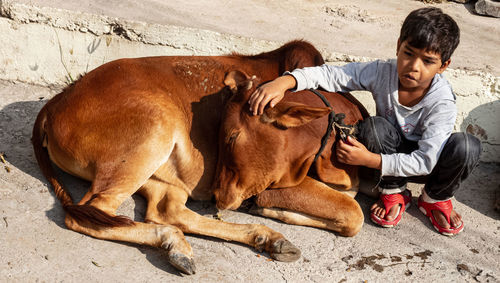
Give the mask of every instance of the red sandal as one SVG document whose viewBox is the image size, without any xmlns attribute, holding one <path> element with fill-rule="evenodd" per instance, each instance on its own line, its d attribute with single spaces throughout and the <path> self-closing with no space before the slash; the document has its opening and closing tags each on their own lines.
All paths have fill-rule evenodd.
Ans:
<svg viewBox="0 0 500 283">
<path fill-rule="evenodd" d="M 441 212 L 446 217 L 447 221 L 451 225 L 450 216 L 453 209 L 451 200 L 443 201 L 439 201 L 434 203 L 430 203 L 423 201 L 421 196 L 418 201 L 418 206 L 420 211 L 429 218 L 432 224 L 437 231 L 442 234 L 448 236 L 453 236 L 461 232 L 464 228 L 463 221 L 461 223 L 458 227 L 445 228 L 439 225 L 436 220 L 432 212 L 432 211 L 436 210 Z"/>
<path fill-rule="evenodd" d="M 410 206 L 411 196 L 411 192 L 407 189 L 407 193 L 385 194 L 381 194 L 380 197 L 383 203 L 386 210 L 386 214 L 394 205 L 400 205 L 399 210 L 395 219 L 388 221 L 385 219 L 379 217 L 372 212 L 370 215 L 370 219 L 375 223 L 383 227 L 388 228 L 393 227 L 399 223 L 402 218 L 403 212 Z"/>
</svg>

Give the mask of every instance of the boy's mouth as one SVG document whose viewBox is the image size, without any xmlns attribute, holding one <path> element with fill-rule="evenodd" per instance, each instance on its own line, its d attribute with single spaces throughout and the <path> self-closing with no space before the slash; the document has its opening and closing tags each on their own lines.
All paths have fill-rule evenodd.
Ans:
<svg viewBox="0 0 500 283">
<path fill-rule="evenodd" d="M 407 80 L 416 82 L 417 80 L 415 77 L 409 74 L 405 74 L 404 76 L 403 74 L 403 78 Z"/>
<path fill-rule="evenodd" d="M 404 74 L 406 75 L 403 75 L 403 77 L 409 80 L 416 81 L 416 78 L 413 76 L 408 74 Z"/>
</svg>

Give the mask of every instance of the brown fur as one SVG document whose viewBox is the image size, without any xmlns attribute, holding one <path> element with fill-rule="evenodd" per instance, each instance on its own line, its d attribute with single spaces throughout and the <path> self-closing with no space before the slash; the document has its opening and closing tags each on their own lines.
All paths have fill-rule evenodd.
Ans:
<svg viewBox="0 0 500 283">
<path fill-rule="evenodd" d="M 92 71 L 49 101 L 41 110 L 34 125 L 32 140 L 37 161 L 44 175 L 54 188 L 55 193 L 67 212 L 65 222 L 68 228 L 101 239 L 117 240 L 160 247 L 168 250 L 169 260 L 177 268 L 186 273 L 193 273 L 192 249 L 183 236 L 183 232 L 206 235 L 239 242 L 268 251 L 273 258 L 286 261 L 296 260 L 301 253 L 280 234 L 262 225 L 228 223 L 200 216 L 184 206 L 188 198 L 207 200 L 214 194 L 211 188 L 216 168 L 218 130 L 224 105 L 231 92 L 223 83 L 226 73 L 239 68 L 248 74 L 257 75 L 263 81 L 273 80 L 285 70 L 324 63 L 319 52 L 307 42 L 294 41 L 274 51 L 253 56 L 234 55 L 209 57 L 191 56 L 154 57 L 118 60 L 106 64 Z M 50 160 L 64 171 L 92 182 L 90 189 L 78 203 L 74 204 L 69 194 L 55 177 Z M 148 203 L 145 219 L 147 223 L 136 222 L 114 213 L 120 204 L 136 192 L 144 196 Z"/>
<path fill-rule="evenodd" d="M 257 205 L 266 208 L 278 208 L 301 213 L 300 224 L 329 229 L 350 237 L 360 231 L 363 221 L 363 214 L 355 199 L 330 188 L 332 187 L 346 191 L 358 186 L 357 167 L 340 163 L 336 158 L 334 150 L 336 133 L 331 136 L 317 161 L 313 165 L 313 160 L 320 147 L 322 137 L 325 133 L 328 125 L 327 114 L 333 111 L 346 114 L 345 124 L 354 124 L 363 118 L 366 112 L 352 97 L 346 97 L 337 93 L 322 92 L 333 107 L 328 109 L 319 97 L 309 91 L 286 94 L 283 100 L 273 108 L 267 108 L 261 117 L 253 116 L 249 110 L 247 101 L 254 88 L 247 88 L 253 79 L 242 72 L 228 74 L 234 78 L 237 89 L 236 93 L 228 102 L 220 130 L 219 161 L 214 193 L 219 208 L 235 209 L 247 198 L 257 195 Z M 294 224 L 298 223 L 294 217 L 281 219 Z M 307 176 L 312 166 L 316 174 L 311 174 L 319 180 Z M 303 222 L 306 216 L 311 218 L 309 223 Z M 273 212 L 264 215 L 271 216 Z"/>
</svg>

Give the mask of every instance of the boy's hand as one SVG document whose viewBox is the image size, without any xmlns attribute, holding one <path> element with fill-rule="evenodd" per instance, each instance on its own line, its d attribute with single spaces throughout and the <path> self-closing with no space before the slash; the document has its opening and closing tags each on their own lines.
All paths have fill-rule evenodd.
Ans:
<svg viewBox="0 0 500 283">
<path fill-rule="evenodd" d="M 364 145 L 352 137 L 348 136 L 347 139 L 347 143 L 340 139 L 337 144 L 336 151 L 337 158 L 340 162 L 352 165 L 360 165 L 368 167 L 377 169 L 381 169 L 381 156 L 372 152 L 368 151 Z"/>
<path fill-rule="evenodd" d="M 253 115 L 261 115 L 263 112 L 266 105 L 270 102 L 270 107 L 274 107 L 284 96 L 285 91 L 289 89 L 294 88 L 296 84 L 295 79 L 289 75 L 285 75 L 263 85 L 256 89 L 251 95 L 248 102 L 250 105 L 250 110 Z"/>
</svg>

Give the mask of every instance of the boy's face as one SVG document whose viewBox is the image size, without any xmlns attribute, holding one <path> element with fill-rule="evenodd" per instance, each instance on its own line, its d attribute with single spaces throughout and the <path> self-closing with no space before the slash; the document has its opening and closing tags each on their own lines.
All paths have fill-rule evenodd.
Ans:
<svg viewBox="0 0 500 283">
<path fill-rule="evenodd" d="M 397 69 L 400 85 L 404 89 L 409 91 L 414 90 L 423 90 L 429 87 L 432 80 L 436 73 L 441 74 L 448 66 L 451 60 L 448 60 L 442 64 L 441 59 L 441 55 L 435 52 L 431 52 L 413 47 L 406 42 L 408 41 L 400 42 L 398 39 L 397 52 Z"/>
</svg>

